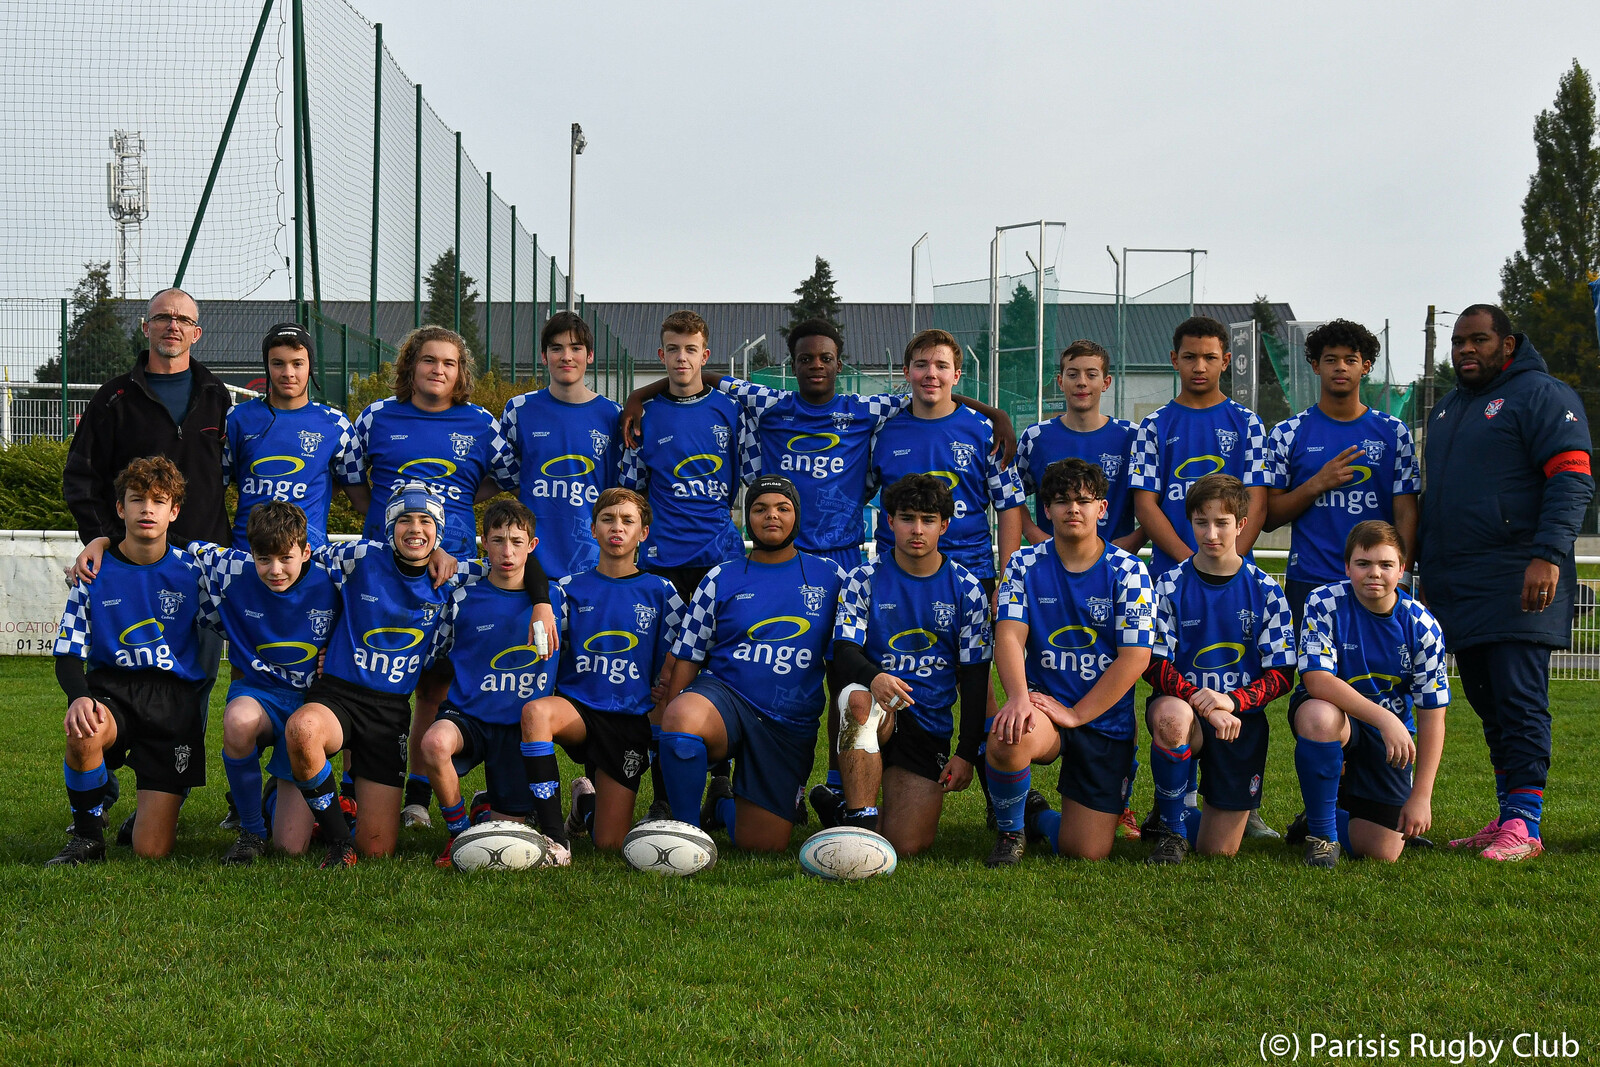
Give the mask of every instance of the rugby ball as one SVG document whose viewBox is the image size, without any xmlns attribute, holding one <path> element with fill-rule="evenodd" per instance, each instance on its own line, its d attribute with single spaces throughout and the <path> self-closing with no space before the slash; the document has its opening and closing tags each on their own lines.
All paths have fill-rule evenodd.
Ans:
<svg viewBox="0 0 1600 1067">
<path fill-rule="evenodd" d="M 860 880 L 893 873 L 897 865 L 897 854 L 891 843 L 879 834 L 860 827 L 841 826 L 822 831 L 808 838 L 802 846 L 799 855 L 800 865 L 806 873 L 827 881 Z"/>
<path fill-rule="evenodd" d="M 622 846 L 622 855 L 629 866 L 636 870 L 672 876 L 689 876 L 709 868 L 717 862 L 718 855 L 715 843 L 703 830 L 688 823 L 674 820 L 649 820 L 638 824 L 628 832 Z"/>
<path fill-rule="evenodd" d="M 550 840 L 533 828 L 520 822 L 496 820 L 472 826 L 460 833 L 453 841 L 450 848 L 450 858 L 455 869 L 463 872 L 482 871 L 525 870 L 547 866 L 552 860 L 552 846 Z"/>
</svg>

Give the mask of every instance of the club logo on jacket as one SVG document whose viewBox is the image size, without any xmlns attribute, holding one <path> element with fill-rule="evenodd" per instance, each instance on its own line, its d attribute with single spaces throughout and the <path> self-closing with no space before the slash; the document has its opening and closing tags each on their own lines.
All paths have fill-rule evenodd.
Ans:
<svg viewBox="0 0 1600 1067">
<path fill-rule="evenodd" d="M 1485 415 L 1486 419 L 1491 419 L 1496 416 L 1503 406 L 1504 402 L 1503 398 L 1496 398 L 1488 403 L 1485 409 Z"/>
<path fill-rule="evenodd" d="M 636 627 L 641 634 L 647 634 L 650 630 L 651 626 L 657 615 L 657 610 L 653 607 L 646 605 L 635 605 L 636 621 Z"/>
<path fill-rule="evenodd" d="M 950 446 L 956 466 L 960 469 L 966 470 L 976 454 L 976 449 L 972 444 L 964 442 L 951 442 Z"/>
<path fill-rule="evenodd" d="M 336 614 L 333 610 L 319 610 L 310 610 L 307 615 L 313 637 L 320 640 L 327 637 Z"/>
<path fill-rule="evenodd" d="M 1360 447 L 1364 452 L 1367 459 L 1373 463 L 1381 462 L 1385 448 L 1385 443 L 1379 440 L 1365 439 L 1360 442 Z"/>
<path fill-rule="evenodd" d="M 1099 456 L 1098 463 L 1108 479 L 1115 479 L 1121 470 L 1122 462 L 1122 456 L 1108 453 L 1103 453 Z"/>
<path fill-rule="evenodd" d="M 180 608 L 185 598 L 183 593 L 164 589 L 158 592 L 158 598 L 161 612 L 164 619 L 172 619 Z"/>
<path fill-rule="evenodd" d="M 727 426 L 723 425 L 715 425 L 711 428 L 719 450 L 727 450 L 730 437 L 730 432 Z"/>
<path fill-rule="evenodd" d="M 832 412 L 832 423 L 835 430 L 842 432 L 848 429 L 856 418 L 853 412 L 846 411 Z"/>
</svg>

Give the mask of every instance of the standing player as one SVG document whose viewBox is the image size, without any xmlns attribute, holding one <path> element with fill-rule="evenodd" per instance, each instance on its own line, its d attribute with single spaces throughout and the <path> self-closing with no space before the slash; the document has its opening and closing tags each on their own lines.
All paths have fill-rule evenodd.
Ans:
<svg viewBox="0 0 1600 1067">
<path fill-rule="evenodd" d="M 1097 530 L 1106 510 L 1106 477 L 1098 465 L 1070 458 L 1050 465 L 1039 486 L 1054 533 L 1051 541 L 1023 550 L 1011 559 L 1001 591 L 994 659 L 1008 700 L 996 716 L 986 744 L 989 782 L 999 833 L 988 866 L 1016 865 L 1023 856 L 1025 827 L 1063 855 L 1099 860 L 1110 854 L 1123 804 L 1124 782 L 1136 742 L 1133 688 L 1148 664 L 1154 642 L 1154 607 L 1150 576 L 1138 558 L 1104 541 Z M 1060 757 L 1062 812 L 1051 811 L 1043 795 L 1031 790 L 1031 764 L 1049 764 Z"/>
<path fill-rule="evenodd" d="M 1236 545 L 1248 520 L 1249 495 L 1237 478 L 1218 474 L 1204 476 L 1190 489 L 1185 502 L 1198 552 L 1155 580 L 1157 643 L 1145 677 L 1154 690 L 1145 715 L 1151 738 L 1150 758 L 1161 830 L 1147 864 L 1180 864 L 1193 844 L 1204 855 L 1234 855 L 1241 844 L 1250 812 L 1259 809 L 1268 750 L 1267 704 L 1289 691 L 1295 665 L 1291 612 L 1278 582 L 1240 556 Z M 1205 809 L 1198 814 L 1185 803 L 1195 759 L 1204 768 L 1200 783 Z"/>
<path fill-rule="evenodd" d="M 880 785 L 883 791 L 882 831 L 900 855 L 913 855 L 933 845 L 945 793 L 967 788 L 981 747 L 988 694 L 991 637 L 987 596 L 971 573 L 939 552 L 939 538 L 950 522 L 955 505 L 947 483 L 933 476 L 912 474 L 884 491 L 885 514 L 896 538 L 893 554 L 854 569 L 845 579 L 833 635 L 835 664 L 850 683 L 838 694 L 833 711 L 840 717 L 838 752 L 844 796 L 843 824 L 879 829 L 877 802 Z M 952 758 L 950 748 L 955 726 L 952 710 L 959 693 L 961 704 L 960 739 Z M 833 800 L 821 785 L 812 791 L 812 803 L 820 810 Z"/>
<path fill-rule="evenodd" d="M 650 750 L 652 720 L 659 725 L 660 711 L 650 694 L 655 679 L 672 675 L 675 662 L 669 651 L 684 614 L 684 605 L 667 579 L 639 570 L 635 561 L 639 544 L 648 534 L 651 516 L 649 504 L 634 491 L 616 487 L 604 491 L 594 505 L 592 535 L 601 547 L 597 567 L 562 579 L 554 589 L 554 605 L 564 641 L 555 695 L 528 702 L 522 710 L 522 750 L 540 830 L 566 849 L 570 833 L 591 832 L 596 849 L 618 850 L 632 822 L 636 796 Z M 557 742 L 587 770 L 572 785 L 572 817 L 563 825 L 559 778 L 554 746 Z"/>
<path fill-rule="evenodd" d="M 619 405 L 587 387 L 583 378 L 593 359 L 593 331 L 579 315 L 562 310 L 551 317 L 541 332 L 541 353 L 550 378 L 546 388 L 510 398 L 500 419 L 501 433 L 513 458 L 508 485 L 536 518 L 539 532 L 534 555 L 552 580 L 592 568 L 600 555 L 590 527 L 590 511 L 601 493 L 617 483 L 622 445 L 618 431 Z"/>
<path fill-rule="evenodd" d="M 803 788 L 812 765 L 823 700 L 824 661 L 833 632 L 842 575 L 832 562 L 793 549 L 799 521 L 797 489 L 785 477 L 763 474 L 746 492 L 746 523 L 754 546 L 748 558 L 713 567 L 696 591 L 673 652 L 677 660 L 663 723 L 661 758 L 673 817 L 699 826 L 709 760 L 737 757 L 737 774 L 731 784 L 720 775 L 712 784 L 708 816 L 715 815 L 738 848 L 780 852 L 788 846 Z M 703 665 L 699 677 L 683 687 Z"/>
<path fill-rule="evenodd" d="M 1305 339 L 1306 358 L 1321 382 L 1318 403 L 1272 427 L 1266 472 L 1269 489 L 1266 529 L 1293 523 L 1286 579 L 1290 605 L 1298 621 L 1306 598 L 1314 587 L 1340 581 L 1344 572 L 1341 554 L 1349 531 L 1359 522 L 1372 519 L 1393 522 L 1404 545 L 1417 544 L 1419 472 L 1409 427 L 1393 416 L 1370 409 L 1361 402 L 1360 385 L 1379 353 L 1379 340 L 1362 325 L 1338 318 L 1313 330 Z"/>
<path fill-rule="evenodd" d="M 137 856 L 153 858 L 169 855 L 175 843 L 178 814 L 185 793 L 205 783 L 204 708 L 195 696 L 207 677 L 197 638 L 201 607 L 198 571 L 188 554 L 167 544 L 167 531 L 184 503 L 185 482 L 172 460 L 159 456 L 132 460 L 115 476 L 116 518 L 126 532 L 104 560 L 98 580 L 71 588 L 54 648 L 57 679 L 70 702 L 64 722 L 66 754 L 63 770 L 74 823 L 67 845 L 47 864 L 68 866 L 105 860 L 102 813 L 108 798 L 109 770 L 128 764 L 136 775 L 137 801 L 131 844 Z"/>
</svg>

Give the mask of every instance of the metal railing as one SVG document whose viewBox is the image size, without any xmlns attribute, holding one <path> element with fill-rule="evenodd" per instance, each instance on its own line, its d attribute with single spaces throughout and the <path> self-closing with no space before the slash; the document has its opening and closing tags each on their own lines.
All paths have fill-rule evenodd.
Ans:
<svg viewBox="0 0 1600 1067">
<path fill-rule="evenodd" d="M 63 386 L 16 383 L 0 379 L 0 446 L 40 439 L 63 440 L 67 438 L 100 385 L 69 383 Z M 235 402 L 250 399 L 260 395 L 255 391 L 231 385 L 226 385 Z"/>
</svg>

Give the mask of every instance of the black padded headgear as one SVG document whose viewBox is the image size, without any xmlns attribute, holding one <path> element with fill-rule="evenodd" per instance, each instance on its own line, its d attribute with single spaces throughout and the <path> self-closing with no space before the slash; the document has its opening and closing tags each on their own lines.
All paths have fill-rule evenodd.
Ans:
<svg viewBox="0 0 1600 1067">
<path fill-rule="evenodd" d="M 770 551 L 780 550 L 792 544 L 798 535 L 800 519 L 800 501 L 797 488 L 791 480 L 780 475 L 765 474 L 758 477 L 746 487 L 744 520 L 746 529 L 757 548 Z M 779 545 L 768 545 L 755 538 L 750 520 L 751 509 L 757 497 L 773 493 L 781 494 L 790 501 L 794 509 L 795 521 L 786 539 Z"/>
</svg>

